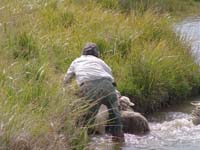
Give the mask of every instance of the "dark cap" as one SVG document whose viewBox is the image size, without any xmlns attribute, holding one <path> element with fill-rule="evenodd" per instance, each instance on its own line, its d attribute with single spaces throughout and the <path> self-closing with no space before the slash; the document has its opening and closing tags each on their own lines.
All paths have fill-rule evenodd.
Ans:
<svg viewBox="0 0 200 150">
<path fill-rule="evenodd" d="M 98 57 L 99 57 L 99 50 L 98 46 L 94 43 L 86 43 L 86 44 L 83 49 L 82 54 L 83 55 L 92 55 Z"/>
</svg>

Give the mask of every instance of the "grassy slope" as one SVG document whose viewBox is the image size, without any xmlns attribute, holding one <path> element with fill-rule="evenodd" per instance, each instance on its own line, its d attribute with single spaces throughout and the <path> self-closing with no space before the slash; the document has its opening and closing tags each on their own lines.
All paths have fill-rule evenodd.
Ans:
<svg viewBox="0 0 200 150">
<path fill-rule="evenodd" d="M 128 12 L 134 10 L 134 11 L 138 11 L 139 13 L 144 12 L 150 8 L 156 9 L 158 12 L 159 13 L 169 13 L 176 17 L 181 18 L 185 16 L 187 17 L 191 15 L 198 14 L 199 14 L 199 9 L 200 3 L 199 5 L 199 0 L 95 0 L 97 1 L 101 4 L 103 8 L 116 9 L 117 9 L 124 12 Z M 76 1 L 80 1 L 82 0 L 78 0 Z"/>
<path fill-rule="evenodd" d="M 129 14 L 120 13 L 128 10 L 129 5 L 110 0 L 103 0 L 97 4 L 91 1 L 69 0 L 63 1 L 48 0 L 44 1 L 17 0 L 13 1 L 1 0 L 0 13 L 0 104 L 0 147 L 11 149 L 16 146 L 20 146 L 19 141 L 23 141 L 27 147 L 28 146 L 45 149 L 49 148 L 58 149 L 62 149 L 68 146 L 76 146 L 77 149 L 82 149 L 83 144 L 88 140 L 85 134 L 85 129 L 77 128 L 73 125 L 76 119 L 84 110 L 76 110 L 76 114 L 72 109 L 71 104 L 78 99 L 70 93 L 63 94 L 61 86 L 63 75 L 72 60 L 81 54 L 81 49 L 86 41 L 91 41 L 96 42 L 100 47 L 103 59 L 111 66 L 121 92 L 127 95 L 134 96 L 138 106 L 144 110 L 155 110 L 166 103 L 174 101 L 174 97 L 185 98 L 190 95 L 191 91 L 199 87 L 199 68 L 194 62 L 187 47 L 181 43 L 171 29 L 172 18 L 168 13 L 161 14 L 157 11 L 166 12 L 172 8 L 173 13 L 189 11 L 185 9 L 185 5 L 177 5 L 181 3 L 170 5 L 171 1 L 165 1 L 169 6 L 165 7 L 162 3 L 157 3 L 160 9 L 151 9 L 153 4 L 148 5 L 148 7 L 139 7 L 141 10 L 133 10 L 135 5 L 131 5 Z M 194 8 L 195 1 L 189 1 L 190 7 Z M 176 6 L 182 8 L 177 11 Z M 67 135 L 71 135 L 69 139 Z"/>
</svg>

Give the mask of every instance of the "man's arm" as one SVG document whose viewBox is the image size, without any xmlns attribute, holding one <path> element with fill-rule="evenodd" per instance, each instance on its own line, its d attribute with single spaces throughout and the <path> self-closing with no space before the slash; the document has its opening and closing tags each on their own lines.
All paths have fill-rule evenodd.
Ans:
<svg viewBox="0 0 200 150">
<path fill-rule="evenodd" d="M 73 77 L 75 76 L 74 68 L 74 64 L 72 61 L 72 63 L 67 71 L 66 75 L 64 77 L 63 87 L 64 87 L 69 83 L 71 82 Z"/>
<path fill-rule="evenodd" d="M 64 78 L 63 87 L 64 87 L 69 83 L 71 82 L 73 77 L 74 77 L 75 74 L 73 73 L 67 73 Z"/>
</svg>

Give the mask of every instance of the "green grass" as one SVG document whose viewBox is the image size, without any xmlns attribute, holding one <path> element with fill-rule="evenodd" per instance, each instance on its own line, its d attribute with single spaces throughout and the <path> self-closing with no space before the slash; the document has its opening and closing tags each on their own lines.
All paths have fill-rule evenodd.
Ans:
<svg viewBox="0 0 200 150">
<path fill-rule="evenodd" d="M 155 10 L 159 13 L 169 13 L 177 17 L 182 17 L 190 15 L 199 14 L 199 7 L 200 5 L 199 0 L 114 0 L 95 0 L 100 3 L 103 8 L 114 9 L 121 10 L 119 11 L 126 12 L 131 12 L 133 11 L 138 14 L 142 14 L 143 13 L 150 8 L 156 9 Z M 80 1 L 82 0 L 78 0 Z"/>
<path fill-rule="evenodd" d="M 148 1 L 118 1 L 108 0 L 98 1 L 68 0 L 64 1 L 48 0 L 40 0 L 36 1 L 24 0 L 2 0 L 0 8 L 0 121 L 0 149 L 12 149 L 19 146 L 20 140 L 32 148 L 40 149 L 84 149 L 88 140 L 86 132 L 88 128 L 83 128 L 75 126 L 77 118 L 86 111 L 86 107 L 79 107 L 79 100 L 70 89 L 63 96 L 62 87 L 62 82 L 64 74 L 72 61 L 81 55 L 81 49 L 87 41 L 95 42 L 99 45 L 102 57 L 111 67 L 114 75 L 118 84 L 118 89 L 124 94 L 134 98 L 137 109 L 145 112 L 158 110 L 160 107 L 185 99 L 191 95 L 195 89 L 199 89 L 200 82 L 199 67 L 194 61 L 188 47 L 183 43 L 179 41 L 179 37 L 172 31 L 172 25 L 174 18 L 170 15 L 189 14 L 197 12 L 197 7 L 199 3 L 192 0 L 186 1 L 159 0 L 155 3 Z M 73 107 L 75 102 L 76 109 Z"/>
</svg>

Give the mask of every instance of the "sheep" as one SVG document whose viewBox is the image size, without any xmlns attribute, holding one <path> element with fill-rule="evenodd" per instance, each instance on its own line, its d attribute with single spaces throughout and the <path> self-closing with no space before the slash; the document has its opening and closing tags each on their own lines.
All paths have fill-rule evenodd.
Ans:
<svg viewBox="0 0 200 150">
<path fill-rule="evenodd" d="M 125 96 L 121 96 L 120 98 L 119 96 L 120 111 L 122 119 L 123 125 L 123 129 L 124 133 L 126 133 L 138 135 L 142 135 L 146 134 L 150 132 L 150 130 L 147 119 L 144 116 L 137 112 L 134 112 L 132 108 L 129 106 L 134 106 L 133 102 L 132 104 L 129 98 Z M 108 111 L 106 106 L 102 104 L 96 116 L 95 122 L 96 128 L 95 126 L 95 131 L 100 134 L 105 134 L 106 132 L 105 127 L 107 123 L 108 115 Z"/>
</svg>

